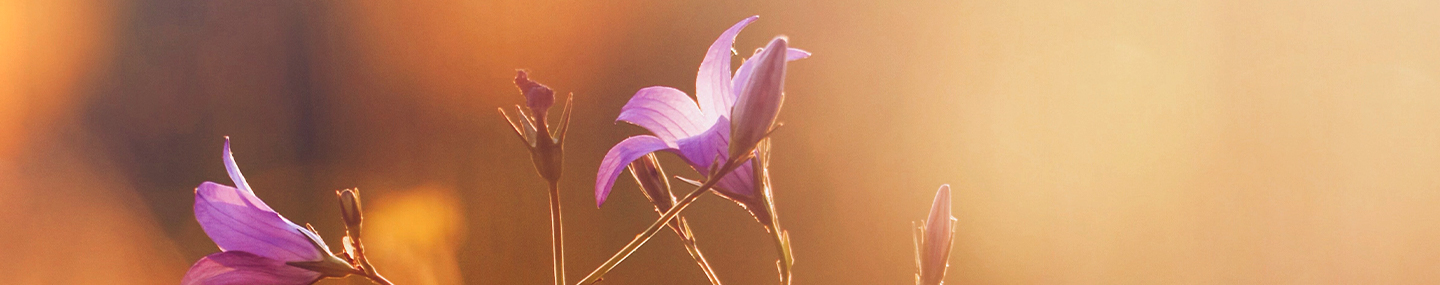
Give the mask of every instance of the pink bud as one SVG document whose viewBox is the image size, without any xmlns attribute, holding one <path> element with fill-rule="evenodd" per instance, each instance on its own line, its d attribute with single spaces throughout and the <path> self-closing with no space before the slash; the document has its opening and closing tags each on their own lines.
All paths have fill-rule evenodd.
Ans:
<svg viewBox="0 0 1440 285">
<path fill-rule="evenodd" d="M 788 38 L 781 36 L 774 39 L 758 54 L 749 59 L 757 64 L 745 85 L 738 90 L 738 100 L 731 111 L 731 140 L 729 146 L 729 157 L 743 156 L 754 149 L 758 142 L 768 134 L 776 120 L 784 98 L 783 90 L 786 67 L 786 54 L 788 50 Z"/>
</svg>

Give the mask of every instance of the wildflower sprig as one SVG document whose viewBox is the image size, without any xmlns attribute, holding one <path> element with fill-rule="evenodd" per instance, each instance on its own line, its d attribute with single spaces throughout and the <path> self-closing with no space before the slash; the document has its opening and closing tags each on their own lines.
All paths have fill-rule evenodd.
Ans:
<svg viewBox="0 0 1440 285">
<path fill-rule="evenodd" d="M 653 134 L 630 137 L 615 145 L 605 156 L 597 173 L 596 190 L 597 205 L 603 204 L 621 170 L 628 164 L 659 150 L 678 154 L 694 169 L 703 174 L 705 182 L 695 182 L 697 189 L 678 201 L 648 228 L 578 284 L 590 284 L 596 282 L 674 218 L 697 198 L 713 189 L 721 196 L 736 202 L 746 209 L 761 223 L 774 231 L 783 256 L 780 266 L 782 282 L 789 282 L 789 269 L 793 263 L 785 233 L 777 228 L 772 200 L 769 196 L 762 159 L 754 159 L 757 147 L 774 131 L 779 110 L 784 97 L 783 84 L 787 62 L 808 57 L 808 52 L 790 48 L 786 36 L 776 37 L 742 64 L 732 75 L 730 68 L 731 50 L 736 34 L 759 17 L 753 16 L 741 21 L 725 31 L 709 48 L 697 74 L 695 102 L 675 88 L 659 86 L 641 89 L 622 110 L 617 120 L 632 123 L 650 130 Z"/>
<path fill-rule="evenodd" d="M 563 153 L 563 145 L 569 124 L 572 107 L 573 95 L 568 96 L 557 127 L 551 130 L 548 120 L 548 112 L 554 101 L 554 92 L 549 87 L 529 79 L 528 73 L 520 69 L 514 81 L 525 98 L 526 105 L 531 112 L 527 114 L 519 104 L 515 105 L 518 118 L 512 119 L 503 108 L 498 108 L 517 135 L 526 145 L 538 174 L 548 182 L 551 214 L 554 278 L 555 284 L 560 285 L 565 284 L 564 254 L 563 245 L 563 230 L 559 189 L 559 182 L 562 173 Z"/>
<path fill-rule="evenodd" d="M 238 167 L 231 152 L 229 139 L 227 136 L 221 156 L 234 187 L 208 181 L 200 184 L 195 190 L 194 214 L 201 227 L 222 251 L 205 257 L 195 263 L 183 277 L 181 284 L 309 284 L 324 278 L 338 278 L 360 274 L 381 285 L 392 285 L 389 281 L 379 275 L 363 255 L 363 246 L 359 242 L 359 198 L 352 195 L 349 205 L 342 198 L 342 217 L 347 223 L 346 251 L 339 257 L 333 254 L 316 230 L 308 224 L 303 228 L 281 216 L 256 196 Z"/>
</svg>

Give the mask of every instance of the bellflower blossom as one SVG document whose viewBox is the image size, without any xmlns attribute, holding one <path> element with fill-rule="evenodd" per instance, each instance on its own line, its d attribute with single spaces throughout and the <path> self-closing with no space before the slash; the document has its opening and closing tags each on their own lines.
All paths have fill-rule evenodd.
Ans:
<svg viewBox="0 0 1440 285">
<path fill-rule="evenodd" d="M 597 173 L 596 190 L 597 206 L 602 205 L 619 175 L 631 162 L 647 154 L 661 150 L 676 153 L 692 167 L 703 175 L 707 175 L 716 161 L 724 161 L 729 158 L 731 129 L 732 110 L 743 91 L 755 75 L 783 76 L 783 62 L 807 58 L 811 54 L 805 51 L 786 47 L 784 38 L 777 39 L 780 45 L 770 44 L 784 50 L 784 61 L 780 61 L 781 71 L 754 72 L 762 60 L 756 60 L 767 54 L 763 49 L 741 65 L 732 78 L 731 67 L 732 45 L 739 32 L 759 17 L 751 16 L 735 24 L 724 32 L 709 48 L 699 68 L 696 81 L 696 101 L 678 89 L 662 86 L 647 87 L 638 91 L 622 109 L 617 119 L 648 129 L 653 135 L 632 136 L 615 145 L 605 156 Z M 742 205 L 760 221 L 769 224 L 769 212 L 759 199 L 752 172 L 753 162 L 747 161 L 717 182 L 717 193 Z M 769 121 L 773 121 L 773 112 L 760 111 L 769 115 Z M 779 83 L 772 80 L 764 82 Z M 748 119 L 753 121 L 765 119 Z"/>
<path fill-rule="evenodd" d="M 181 284 L 309 284 L 325 277 L 344 277 L 352 270 L 348 263 L 332 255 L 324 241 L 312 230 L 297 225 L 277 213 L 256 196 L 235 164 L 227 137 L 223 152 L 223 158 L 228 173 L 236 187 L 206 181 L 195 189 L 194 213 L 201 227 L 222 251 L 202 258 L 191 267 L 182 280 Z"/>
<path fill-rule="evenodd" d="M 951 214 L 951 205 L 950 188 L 948 184 L 941 186 L 937 192 L 933 202 L 931 212 L 924 226 L 916 228 L 917 258 L 917 263 L 919 271 L 916 277 L 917 285 L 937 285 L 942 284 L 946 272 L 954 234 L 953 224 L 955 219 Z"/>
</svg>

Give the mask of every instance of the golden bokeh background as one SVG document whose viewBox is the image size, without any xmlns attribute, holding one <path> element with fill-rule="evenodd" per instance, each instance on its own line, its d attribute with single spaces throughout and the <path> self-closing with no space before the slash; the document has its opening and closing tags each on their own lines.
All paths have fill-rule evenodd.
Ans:
<svg viewBox="0 0 1440 285">
<path fill-rule="evenodd" d="M 510 79 L 517 67 L 576 100 L 563 183 L 569 276 L 578 281 L 656 217 L 631 180 L 621 179 L 605 208 L 594 207 L 593 174 L 608 147 L 643 129 L 611 122 L 635 90 L 659 84 L 693 92 L 695 70 L 706 48 L 724 28 L 749 15 L 762 15 L 736 42 L 742 55 L 780 33 L 816 56 L 791 64 L 773 171 L 780 216 L 795 241 L 796 284 L 904 284 L 914 282 L 910 222 L 923 219 L 939 184 L 951 183 L 958 224 L 947 284 L 1440 284 L 1440 76 L 1440 1 L 1087 1 L 1056 3 L 1045 1 L 568 1 L 0 0 L 0 274 L 7 284 L 174 284 L 193 261 L 216 250 L 190 213 L 194 187 L 207 179 L 230 185 L 219 158 L 223 136 L 232 136 L 237 159 L 261 198 L 292 220 L 312 224 L 334 245 L 342 231 L 332 190 L 359 187 L 366 202 L 368 251 L 381 271 L 400 284 L 543 284 L 551 281 L 546 190 L 495 108 L 521 103 Z M 739 206 L 707 196 L 685 212 L 712 264 L 728 284 L 763 284 L 775 280 L 775 256 L 767 234 Z M 606 284 L 704 284 L 705 280 L 673 235 L 664 231 L 607 277 Z M 696 177 L 671 156 L 665 160 L 672 174 Z M 369 284 L 354 277 L 323 284 Z"/>
</svg>

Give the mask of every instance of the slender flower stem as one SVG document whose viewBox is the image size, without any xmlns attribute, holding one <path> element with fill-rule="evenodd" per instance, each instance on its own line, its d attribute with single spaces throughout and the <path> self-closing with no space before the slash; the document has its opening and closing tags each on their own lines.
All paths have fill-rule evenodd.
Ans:
<svg viewBox="0 0 1440 285">
<path fill-rule="evenodd" d="M 552 223 L 552 232 L 553 234 L 552 241 L 553 246 L 554 278 L 556 285 L 562 285 L 566 284 L 565 277 L 562 223 L 561 208 L 559 197 L 559 188 L 558 181 L 550 181 L 550 190 L 549 194 Z"/>
<path fill-rule="evenodd" d="M 377 273 L 378 274 L 368 274 L 362 275 L 369 279 L 378 284 L 383 285 L 394 285 L 390 281 L 381 276 Z"/>
<path fill-rule="evenodd" d="M 777 225 L 774 236 L 776 239 L 776 247 L 778 255 L 781 259 L 778 264 L 780 272 L 780 283 L 783 285 L 787 285 L 791 284 L 792 279 L 789 256 L 788 242 L 784 234 Z"/>
<path fill-rule="evenodd" d="M 687 251 L 700 267 L 712 285 L 721 285 L 718 276 L 709 265 L 699 248 L 693 235 L 689 230 L 688 223 L 683 219 L 672 220 L 670 225 L 677 233 L 680 237 Z"/>
<path fill-rule="evenodd" d="M 660 218 L 608 260 L 576 284 L 583 285 L 597 283 L 601 278 L 646 242 L 671 220 L 675 218 L 682 211 L 701 196 L 707 192 L 726 175 L 735 170 L 741 164 L 736 160 L 729 160 L 713 175 L 695 190 L 681 199 L 668 211 L 662 214 Z"/>
<path fill-rule="evenodd" d="M 355 248 L 355 255 L 360 266 L 359 266 L 357 274 L 365 277 L 380 285 L 394 285 L 390 281 L 380 275 L 373 265 L 368 260 L 364 253 L 364 247 L 358 236 L 353 237 L 353 244 Z"/>
</svg>

